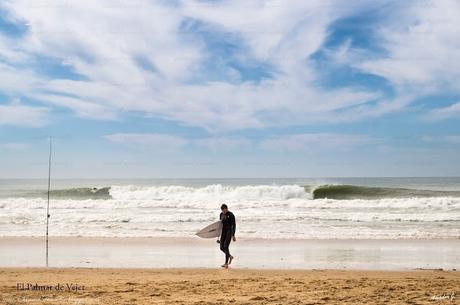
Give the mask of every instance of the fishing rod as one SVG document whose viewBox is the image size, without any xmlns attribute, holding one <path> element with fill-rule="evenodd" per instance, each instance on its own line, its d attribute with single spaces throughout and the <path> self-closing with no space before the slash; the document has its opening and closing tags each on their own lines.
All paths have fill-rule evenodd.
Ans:
<svg viewBox="0 0 460 305">
<path fill-rule="evenodd" d="M 52 145 L 52 138 L 50 135 L 49 140 L 49 150 L 48 169 L 48 185 L 47 200 L 46 219 L 46 267 L 48 267 L 48 243 L 49 221 L 50 216 L 49 212 L 50 192 L 50 183 L 51 169 L 51 165 Z"/>
</svg>

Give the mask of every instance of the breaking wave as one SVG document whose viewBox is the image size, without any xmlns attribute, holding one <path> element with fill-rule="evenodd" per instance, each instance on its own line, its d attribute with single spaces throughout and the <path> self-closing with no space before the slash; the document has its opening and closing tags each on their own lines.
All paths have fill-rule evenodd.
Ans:
<svg viewBox="0 0 460 305">
<path fill-rule="evenodd" d="M 136 200 L 175 200 L 182 201 L 187 200 L 192 201 L 213 199 L 218 200 L 259 200 L 268 199 L 287 200 L 295 198 L 314 199 L 323 199 L 323 198 L 340 200 L 349 199 L 368 199 L 430 197 L 460 197 L 460 191 L 450 191 L 430 190 L 384 187 L 378 187 L 336 184 L 315 186 L 283 185 L 261 185 L 227 186 L 219 184 L 214 184 L 201 187 L 195 187 L 175 185 L 157 186 L 126 185 L 120 186 L 86 187 L 51 190 L 50 195 L 52 199 L 71 199 L 76 200 L 99 199 Z M 46 191 L 28 191 L 19 193 L 13 197 L 31 198 L 46 198 Z"/>
<path fill-rule="evenodd" d="M 50 194 L 53 198 L 66 199 L 64 198 L 73 199 L 111 199 L 110 191 L 111 187 L 103 187 L 99 188 L 93 187 L 95 188 L 73 188 L 67 189 L 51 190 Z"/>
<path fill-rule="evenodd" d="M 66 188 L 52 190 L 50 206 L 50 235 L 55 236 L 107 236 L 134 237 L 147 236 L 152 237 L 193 236 L 197 230 L 218 219 L 220 203 L 226 202 L 238 220 L 238 231 L 240 236 L 252 238 L 455 238 L 460 237 L 460 191 L 434 191 L 384 187 L 370 187 L 347 185 L 302 186 L 293 184 L 285 185 L 226 185 L 216 184 L 197 186 L 166 185 L 162 186 L 130 185 L 121 185 L 93 187 Z M 0 236 L 40 236 L 43 232 L 47 203 L 46 192 L 36 189 L 25 194 L 25 190 L 12 196 L 0 198 Z"/>
<path fill-rule="evenodd" d="M 313 199 L 327 198 L 330 199 L 368 199 L 391 198 L 401 198 L 424 197 L 460 197 L 460 191 L 442 191 L 424 190 L 400 188 L 373 187 L 349 185 L 323 185 L 313 189 L 312 194 Z"/>
<path fill-rule="evenodd" d="M 122 186 L 114 186 L 110 188 L 110 195 L 115 199 L 119 199 L 128 200 L 132 199 L 181 200 L 188 200 L 192 201 L 213 199 L 220 200 L 240 199 L 243 200 L 266 199 L 288 200 L 294 198 L 310 198 L 310 194 L 306 192 L 304 187 L 296 185 L 283 185 L 279 186 L 275 185 L 236 186 L 224 186 L 220 184 L 216 184 L 203 187 L 169 186 L 138 186 L 134 185 Z"/>
</svg>

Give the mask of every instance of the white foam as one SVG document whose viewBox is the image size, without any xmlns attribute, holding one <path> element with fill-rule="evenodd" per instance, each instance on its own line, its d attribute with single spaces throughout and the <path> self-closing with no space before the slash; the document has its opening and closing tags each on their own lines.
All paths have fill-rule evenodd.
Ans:
<svg viewBox="0 0 460 305">
<path fill-rule="evenodd" d="M 278 199 L 283 200 L 293 198 L 310 198 L 310 194 L 306 193 L 304 187 L 296 185 L 283 185 L 279 186 L 271 185 L 241 186 L 222 186 L 220 183 L 199 188 L 180 186 L 150 186 L 152 187 L 130 185 L 126 186 L 113 186 L 110 190 L 110 195 L 115 199 L 133 200 L 138 199 L 154 199 L 158 200 L 165 199 L 169 200 L 174 199 L 181 200 L 185 199 L 190 201 L 211 199 L 216 200 L 245 199 L 243 200 L 266 199 Z"/>
<path fill-rule="evenodd" d="M 287 185 L 224 186 L 218 184 L 204 187 L 164 186 L 138 186 L 132 185 L 112 187 L 110 192 L 113 199 L 88 199 L 84 200 L 66 199 L 52 199 L 50 205 L 50 236 L 189 236 L 205 225 L 217 219 L 221 203 L 227 203 L 236 216 L 238 223 L 238 235 L 244 237 L 279 238 L 441 238 L 460 236 L 460 198 L 445 197 L 433 198 L 405 198 L 364 200 L 360 199 L 348 200 L 312 199 L 300 185 Z M 40 198 L 0 198 L 0 236 L 42 236 L 44 231 L 46 199 Z"/>
</svg>

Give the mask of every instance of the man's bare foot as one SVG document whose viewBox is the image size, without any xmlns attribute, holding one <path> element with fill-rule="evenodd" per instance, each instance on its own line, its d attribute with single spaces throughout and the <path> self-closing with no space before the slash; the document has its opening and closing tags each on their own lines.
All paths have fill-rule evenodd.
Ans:
<svg viewBox="0 0 460 305">
<path fill-rule="evenodd" d="M 228 269 L 228 264 L 224 264 L 220 266 L 223 268 Z"/>
<path fill-rule="evenodd" d="M 230 256 L 228 264 L 229 266 L 234 258 L 233 256 Z"/>
</svg>

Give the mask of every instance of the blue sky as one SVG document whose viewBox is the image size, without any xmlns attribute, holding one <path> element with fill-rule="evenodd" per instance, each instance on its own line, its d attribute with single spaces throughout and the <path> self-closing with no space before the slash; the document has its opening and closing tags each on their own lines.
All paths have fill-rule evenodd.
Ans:
<svg viewBox="0 0 460 305">
<path fill-rule="evenodd" d="M 425 1 L 258 1 L 171 1 L 36 0 L 5 0 L 0 6 L 0 178 L 39 178 L 45 176 L 49 134 L 54 138 L 54 176 L 64 178 L 236 177 L 402 176 L 460 176 L 460 4 L 457 0 Z"/>
</svg>

